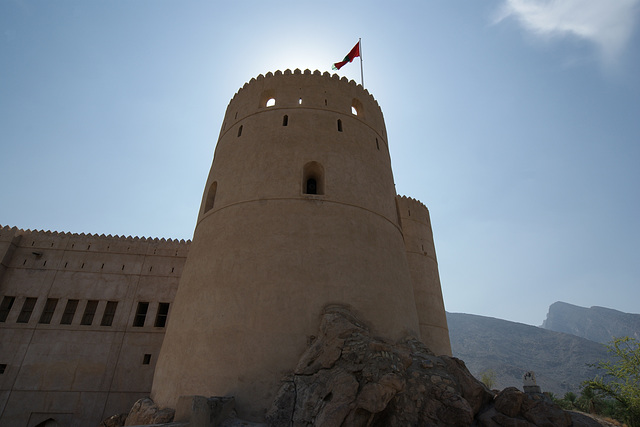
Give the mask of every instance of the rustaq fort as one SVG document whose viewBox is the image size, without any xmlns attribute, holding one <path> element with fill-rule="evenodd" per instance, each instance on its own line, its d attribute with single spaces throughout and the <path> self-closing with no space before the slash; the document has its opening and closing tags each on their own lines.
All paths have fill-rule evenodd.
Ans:
<svg viewBox="0 0 640 427">
<path fill-rule="evenodd" d="M 318 339 L 322 315 L 335 306 L 353 315 L 378 337 L 393 342 L 410 338 L 419 340 L 436 355 L 452 355 L 429 214 L 422 202 L 396 193 L 383 114 L 375 98 L 359 84 L 329 73 L 285 70 L 258 76 L 245 84 L 228 103 L 191 241 L 138 237 L 128 237 L 0 228 L 0 427 L 96 426 L 111 415 L 128 412 L 139 398 L 150 397 L 159 407 L 176 408 L 182 396 L 233 396 L 238 417 L 262 423 L 284 379 L 291 374 L 304 352 Z"/>
</svg>

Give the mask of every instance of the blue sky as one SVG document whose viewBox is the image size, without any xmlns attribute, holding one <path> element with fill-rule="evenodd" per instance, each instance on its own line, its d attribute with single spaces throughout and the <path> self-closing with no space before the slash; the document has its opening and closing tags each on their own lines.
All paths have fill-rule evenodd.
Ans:
<svg viewBox="0 0 640 427">
<path fill-rule="evenodd" d="M 397 192 L 417 198 L 430 207 L 447 310 L 477 314 L 540 325 L 550 304 L 560 300 L 584 306 L 600 305 L 638 314 L 640 297 L 640 47 L 640 0 L 595 1 L 591 0 L 387 1 L 294 2 L 154 0 L 108 1 L 0 1 L 0 224 L 33 229 L 190 239 L 226 105 L 238 88 L 257 74 L 293 68 L 327 71 L 362 37 L 365 85 L 384 109 Z M 355 62 L 338 73 L 360 82 L 360 68 Z"/>
</svg>

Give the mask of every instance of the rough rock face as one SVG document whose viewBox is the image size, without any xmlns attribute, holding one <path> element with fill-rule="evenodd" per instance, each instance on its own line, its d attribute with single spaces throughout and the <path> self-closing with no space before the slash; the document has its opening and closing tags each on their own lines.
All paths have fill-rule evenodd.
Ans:
<svg viewBox="0 0 640 427">
<path fill-rule="evenodd" d="M 127 414 L 117 414 L 119 415 L 114 415 L 102 421 L 99 427 L 121 427 L 125 425 Z"/>
<path fill-rule="evenodd" d="M 161 409 L 149 398 L 142 398 L 135 403 L 126 418 L 124 426 L 133 426 L 155 424 L 168 423 L 172 421 L 174 417 L 174 410 L 167 408 Z"/>
<path fill-rule="evenodd" d="M 345 308 L 333 307 L 327 309 L 321 323 L 320 335 L 302 356 L 293 374 L 284 380 L 272 407 L 266 416 L 269 426 L 416 426 L 420 425 L 467 426 L 476 423 L 483 426 L 571 426 L 571 417 L 559 408 L 541 398 L 537 400 L 515 389 L 507 389 L 496 396 L 470 374 L 461 360 L 445 356 L 436 356 L 419 341 L 412 339 L 393 344 L 373 336 L 365 325 L 353 317 Z"/>
<path fill-rule="evenodd" d="M 496 395 L 493 404 L 484 409 L 482 413 L 478 416 L 479 425 L 484 427 L 517 426 L 546 426 L 550 427 L 559 426 L 572 426 L 572 422 L 571 415 L 557 406 L 551 403 L 549 399 L 541 394 L 527 394 L 513 387 L 510 387 L 503 390 Z"/>
</svg>

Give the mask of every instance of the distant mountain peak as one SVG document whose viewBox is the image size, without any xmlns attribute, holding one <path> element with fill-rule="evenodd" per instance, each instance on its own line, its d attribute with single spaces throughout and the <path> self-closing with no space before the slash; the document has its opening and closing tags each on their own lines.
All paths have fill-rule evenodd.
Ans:
<svg viewBox="0 0 640 427">
<path fill-rule="evenodd" d="M 571 334 L 602 343 L 607 343 L 618 337 L 629 336 L 640 340 L 640 314 L 625 313 L 611 308 L 596 306 L 588 308 L 578 306 L 564 302 L 559 301 L 550 305 L 547 317 L 543 322 L 542 327 L 549 330 Z"/>
</svg>

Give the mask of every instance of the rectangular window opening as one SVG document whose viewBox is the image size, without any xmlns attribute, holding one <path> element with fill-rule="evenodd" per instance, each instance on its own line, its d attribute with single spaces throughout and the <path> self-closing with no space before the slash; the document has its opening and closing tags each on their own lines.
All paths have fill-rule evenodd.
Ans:
<svg viewBox="0 0 640 427">
<path fill-rule="evenodd" d="M 5 370 L 6 370 L 7 364 L 0 364 L 0 374 L 4 374 Z"/>
<path fill-rule="evenodd" d="M 88 300 L 82 317 L 81 324 L 82 325 L 91 325 L 93 321 L 95 314 L 97 308 L 98 302 L 97 300 Z"/>
<path fill-rule="evenodd" d="M 105 310 L 101 321 L 101 326 L 112 326 L 113 321 L 117 307 L 118 302 L 116 301 L 108 301 L 106 304 Z"/>
<path fill-rule="evenodd" d="M 21 311 L 17 319 L 17 323 L 28 323 L 36 303 L 37 298 L 26 298 Z"/>
<path fill-rule="evenodd" d="M 170 303 L 161 303 L 163 302 L 159 303 L 159 304 L 154 326 L 157 327 L 165 327 L 168 315 L 168 314 Z"/>
<path fill-rule="evenodd" d="M 146 365 L 150 364 L 151 358 L 151 354 L 144 354 L 143 360 L 142 364 Z"/>
<path fill-rule="evenodd" d="M 60 324 L 65 325 L 69 325 L 72 323 L 79 301 L 80 300 L 74 299 L 69 299 L 66 305 L 61 319 Z"/>
<path fill-rule="evenodd" d="M 134 327 L 143 327 L 145 322 L 146 316 L 148 309 L 149 303 L 147 302 L 138 302 L 136 313 L 133 324 Z"/>
<path fill-rule="evenodd" d="M 12 307 L 15 300 L 15 297 L 11 296 L 4 296 L 2 301 L 0 304 L 0 322 L 5 322 Z"/>
<path fill-rule="evenodd" d="M 50 323 L 54 313 L 58 302 L 58 298 L 47 298 L 43 311 L 39 320 L 39 324 L 48 324 Z"/>
</svg>

